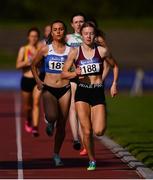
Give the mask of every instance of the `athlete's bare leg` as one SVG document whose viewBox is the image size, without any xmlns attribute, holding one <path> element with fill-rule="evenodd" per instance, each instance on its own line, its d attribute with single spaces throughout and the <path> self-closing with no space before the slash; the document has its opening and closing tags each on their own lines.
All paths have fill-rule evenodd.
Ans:
<svg viewBox="0 0 153 180">
<path fill-rule="evenodd" d="M 40 120 L 39 116 L 40 118 L 40 102 L 41 92 L 42 91 L 38 90 L 37 86 L 35 86 L 33 92 L 33 113 L 32 111 L 33 119 L 33 125 L 34 127 L 38 127 L 39 123 L 39 118 Z"/>
<path fill-rule="evenodd" d="M 76 106 L 79 120 L 82 128 L 83 136 L 83 140 L 86 150 L 87 148 L 88 155 L 90 160 L 94 161 L 95 159 L 94 153 L 93 138 L 92 124 L 90 118 L 91 120 L 91 113 L 90 106 L 89 104 L 84 102 L 78 101 L 77 103 L 76 101 Z"/>
<path fill-rule="evenodd" d="M 73 137 L 74 140 L 78 140 L 79 139 L 78 134 L 78 123 L 77 116 L 76 112 L 74 99 L 75 95 L 76 87 L 77 87 L 76 83 L 71 82 L 71 102 L 69 114 L 69 120 L 70 124 Z"/>
<path fill-rule="evenodd" d="M 91 108 L 91 118 L 93 130 L 94 134 L 98 136 L 102 136 L 104 133 L 106 129 L 106 110 L 105 105 L 99 104 L 101 105 L 97 105 Z M 98 113 L 98 117 L 97 115 Z"/>
<path fill-rule="evenodd" d="M 22 98 L 23 110 L 24 116 L 29 123 L 32 123 L 32 93 L 31 92 L 27 92 L 23 91 L 21 92 Z"/>
<path fill-rule="evenodd" d="M 65 136 L 65 132 L 66 122 L 68 118 L 69 109 L 70 105 L 70 100 L 71 96 L 70 89 L 68 92 L 59 99 L 59 109 L 58 114 L 59 112 L 60 116 L 57 122 L 56 129 L 57 127 L 56 131 L 55 138 L 54 153 L 56 154 L 59 154 L 60 150 L 64 140 Z"/>
<path fill-rule="evenodd" d="M 48 122 L 53 123 L 59 119 L 58 105 L 58 101 L 57 101 L 56 97 L 53 96 L 50 92 L 46 91 L 45 90 L 42 94 L 43 99 L 43 103 L 44 107 L 45 117 Z"/>
</svg>

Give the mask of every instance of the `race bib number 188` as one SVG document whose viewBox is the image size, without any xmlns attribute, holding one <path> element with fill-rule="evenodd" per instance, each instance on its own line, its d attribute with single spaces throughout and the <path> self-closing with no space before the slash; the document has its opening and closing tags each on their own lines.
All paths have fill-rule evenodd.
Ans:
<svg viewBox="0 0 153 180">
<path fill-rule="evenodd" d="M 81 70 L 81 75 L 90 74 L 100 72 L 100 65 L 101 64 L 97 63 L 92 64 L 94 63 L 90 64 L 82 65 L 80 66 Z"/>
</svg>

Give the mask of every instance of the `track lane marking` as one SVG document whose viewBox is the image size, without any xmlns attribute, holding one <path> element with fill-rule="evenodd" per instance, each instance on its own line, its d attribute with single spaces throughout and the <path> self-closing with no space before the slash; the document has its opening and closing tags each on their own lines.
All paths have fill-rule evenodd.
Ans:
<svg viewBox="0 0 153 180">
<path fill-rule="evenodd" d="M 15 118 L 16 134 L 16 138 L 17 152 L 18 168 L 18 179 L 22 179 L 24 178 L 23 173 L 23 165 L 22 150 L 22 142 L 21 127 L 21 98 L 19 93 L 15 93 L 14 96 L 14 100 L 15 106 L 14 104 L 15 110 Z"/>
</svg>

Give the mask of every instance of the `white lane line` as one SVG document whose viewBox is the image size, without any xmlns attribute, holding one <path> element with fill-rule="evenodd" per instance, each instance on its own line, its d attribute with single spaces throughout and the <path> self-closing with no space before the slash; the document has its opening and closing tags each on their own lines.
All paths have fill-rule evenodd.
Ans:
<svg viewBox="0 0 153 180">
<path fill-rule="evenodd" d="M 111 151 L 124 162 L 126 162 L 127 163 L 129 167 L 134 168 L 135 168 L 139 175 L 146 179 L 153 179 L 153 170 L 146 167 L 142 162 L 138 161 L 135 157 L 130 154 L 132 153 L 130 153 L 120 145 L 115 142 L 111 139 L 105 135 L 101 137 L 97 137 L 97 139 L 98 139 Z"/>
<path fill-rule="evenodd" d="M 22 142 L 21 127 L 21 99 L 20 94 L 16 92 L 14 95 L 15 103 L 15 116 L 16 132 L 16 136 L 17 152 L 18 168 L 18 179 L 23 179 L 23 165 L 22 150 Z"/>
</svg>

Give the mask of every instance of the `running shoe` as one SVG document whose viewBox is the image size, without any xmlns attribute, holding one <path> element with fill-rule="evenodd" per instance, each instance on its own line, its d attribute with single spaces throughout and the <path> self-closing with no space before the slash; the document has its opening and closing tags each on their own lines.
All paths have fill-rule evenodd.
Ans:
<svg viewBox="0 0 153 180">
<path fill-rule="evenodd" d="M 89 161 L 89 167 L 87 169 L 88 171 L 92 171 L 96 170 L 96 161 Z"/>
<path fill-rule="evenodd" d="M 34 137 L 38 137 L 39 136 L 38 127 L 33 127 L 32 129 L 32 133 Z"/>
<path fill-rule="evenodd" d="M 48 136 L 52 136 L 53 135 L 54 127 L 54 123 L 52 122 L 48 122 L 47 121 L 46 132 Z"/>
<path fill-rule="evenodd" d="M 29 133 L 33 132 L 32 131 L 31 123 L 27 121 L 25 121 L 25 131 Z"/>
<path fill-rule="evenodd" d="M 80 152 L 80 156 L 86 156 L 87 154 L 87 150 L 85 148 L 81 151 Z"/>
<path fill-rule="evenodd" d="M 56 167 L 62 167 L 64 165 L 59 155 L 58 154 L 54 154 L 53 159 L 54 163 Z"/>
<path fill-rule="evenodd" d="M 76 150 L 80 150 L 81 148 L 81 144 L 79 140 L 74 140 L 73 143 L 73 148 Z"/>
</svg>

